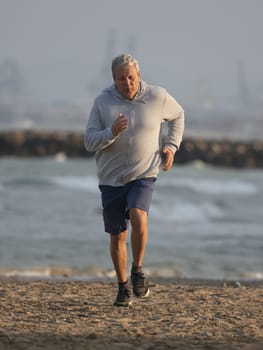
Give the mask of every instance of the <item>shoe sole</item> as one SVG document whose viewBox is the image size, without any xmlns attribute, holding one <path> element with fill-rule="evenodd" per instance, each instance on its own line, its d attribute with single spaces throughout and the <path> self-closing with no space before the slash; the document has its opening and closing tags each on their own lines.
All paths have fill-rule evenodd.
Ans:
<svg viewBox="0 0 263 350">
<path fill-rule="evenodd" d="M 129 307 L 132 303 L 132 301 L 129 301 L 128 304 L 124 304 L 126 305 L 122 304 L 114 303 L 114 306 L 121 307 Z"/>
<path fill-rule="evenodd" d="M 150 290 L 149 287 L 146 293 L 143 297 L 143 298 L 147 298 L 148 297 L 150 293 Z"/>
<path fill-rule="evenodd" d="M 134 295 L 138 298 L 147 298 L 148 297 L 150 293 L 150 290 L 149 287 L 145 295 L 141 295 L 137 296 L 134 292 Z"/>
</svg>

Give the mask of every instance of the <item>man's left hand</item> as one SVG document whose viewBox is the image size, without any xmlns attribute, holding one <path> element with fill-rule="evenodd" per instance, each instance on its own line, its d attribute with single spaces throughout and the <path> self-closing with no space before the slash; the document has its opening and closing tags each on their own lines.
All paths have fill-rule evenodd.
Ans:
<svg viewBox="0 0 263 350">
<path fill-rule="evenodd" d="M 163 155 L 164 153 L 165 159 L 163 165 L 163 171 L 167 171 L 173 166 L 174 160 L 174 155 L 172 151 L 167 147 L 164 147 L 162 151 Z"/>
</svg>

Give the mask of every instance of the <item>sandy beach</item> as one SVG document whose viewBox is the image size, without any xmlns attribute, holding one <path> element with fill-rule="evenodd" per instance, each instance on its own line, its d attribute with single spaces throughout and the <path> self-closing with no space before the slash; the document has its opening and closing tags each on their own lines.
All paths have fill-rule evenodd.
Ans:
<svg viewBox="0 0 263 350">
<path fill-rule="evenodd" d="M 50 281 L 7 279 L 0 279 L 0 303 L 1 307 L 0 326 L 0 350 L 67 349 L 135 349 L 139 350 L 148 349 L 198 349 L 259 350 L 263 349 L 263 283 L 228 282 L 220 281 L 166 280 L 150 281 L 151 294 L 149 298 L 142 300 L 133 298 L 133 302 L 130 308 L 119 308 L 112 306 L 116 293 L 116 285 L 113 281 L 95 282 L 71 281 Z"/>
</svg>

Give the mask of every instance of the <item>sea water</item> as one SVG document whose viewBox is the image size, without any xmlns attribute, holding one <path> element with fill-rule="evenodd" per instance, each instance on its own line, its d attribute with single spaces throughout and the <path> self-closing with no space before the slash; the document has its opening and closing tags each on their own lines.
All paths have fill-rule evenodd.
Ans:
<svg viewBox="0 0 263 350">
<path fill-rule="evenodd" d="M 143 267 L 149 276 L 197 278 L 236 279 L 263 279 L 263 171 L 254 169 L 247 170 L 212 167 L 199 162 L 186 165 L 176 165 L 168 172 L 161 172 L 157 180 L 149 215 L 149 238 Z M 35 159 L 0 158 L 0 276 L 23 276 L 55 278 L 64 277 L 83 279 L 102 278 L 115 278 L 109 251 L 109 236 L 104 230 L 101 212 L 100 194 L 98 189 L 95 160 L 91 158 L 87 159 L 68 159 L 62 155 L 53 158 Z M 131 264 L 130 244 L 128 239 L 129 264 Z"/>
</svg>

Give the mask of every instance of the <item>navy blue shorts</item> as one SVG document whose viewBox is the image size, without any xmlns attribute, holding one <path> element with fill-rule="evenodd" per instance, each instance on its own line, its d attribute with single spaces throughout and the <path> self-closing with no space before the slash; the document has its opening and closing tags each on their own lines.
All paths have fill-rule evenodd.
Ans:
<svg viewBox="0 0 263 350">
<path fill-rule="evenodd" d="M 140 208 L 148 213 L 152 198 L 152 195 L 156 178 L 143 178 L 145 179 L 140 179 L 130 182 L 123 186 L 117 186 L 99 185 L 99 187 L 101 194 L 105 232 L 112 234 L 117 234 L 124 231 L 128 228 L 129 212 L 130 208 Z"/>
</svg>

